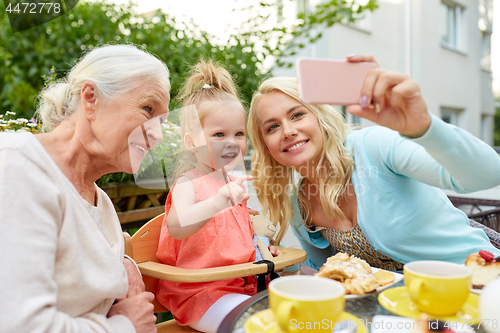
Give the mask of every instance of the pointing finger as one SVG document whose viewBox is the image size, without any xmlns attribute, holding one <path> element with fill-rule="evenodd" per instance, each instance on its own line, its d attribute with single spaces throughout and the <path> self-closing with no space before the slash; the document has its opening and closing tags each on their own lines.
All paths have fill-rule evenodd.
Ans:
<svg viewBox="0 0 500 333">
<path fill-rule="evenodd" d="M 248 181 L 253 179 L 253 177 L 252 176 L 244 175 L 239 177 L 232 183 L 239 185 L 241 185 L 244 181 Z"/>
</svg>

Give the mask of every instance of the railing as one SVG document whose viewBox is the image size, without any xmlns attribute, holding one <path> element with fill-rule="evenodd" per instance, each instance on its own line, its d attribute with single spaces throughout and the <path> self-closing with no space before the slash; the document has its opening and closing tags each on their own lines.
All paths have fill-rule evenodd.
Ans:
<svg viewBox="0 0 500 333">
<path fill-rule="evenodd" d="M 468 215 L 469 218 L 474 220 L 496 231 L 500 232 L 500 200 L 492 200 L 480 199 L 457 197 L 450 196 L 448 197 L 455 207 L 460 208 L 465 205 L 469 205 L 470 209 Z"/>
<path fill-rule="evenodd" d="M 112 201 L 123 229 L 126 231 L 131 228 L 135 228 L 139 227 L 152 218 L 164 212 L 165 212 L 165 203 L 169 189 L 146 189 L 138 186 L 132 182 L 130 183 L 114 183 L 101 187 L 108 195 Z"/>
</svg>

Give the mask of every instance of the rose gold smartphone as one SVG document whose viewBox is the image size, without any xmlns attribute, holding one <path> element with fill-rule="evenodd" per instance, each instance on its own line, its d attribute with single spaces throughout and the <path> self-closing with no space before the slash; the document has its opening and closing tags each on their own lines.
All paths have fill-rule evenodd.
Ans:
<svg viewBox="0 0 500 333">
<path fill-rule="evenodd" d="M 346 61 L 340 60 L 309 58 L 299 58 L 296 62 L 296 66 L 300 97 L 303 102 L 311 104 L 321 104 L 344 105 L 359 104 L 361 89 L 368 72 L 377 67 L 375 63 L 371 62 L 350 63 Z"/>
</svg>

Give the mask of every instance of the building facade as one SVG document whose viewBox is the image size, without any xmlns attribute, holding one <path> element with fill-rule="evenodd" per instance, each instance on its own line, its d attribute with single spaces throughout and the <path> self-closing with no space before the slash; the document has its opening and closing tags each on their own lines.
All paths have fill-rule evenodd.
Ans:
<svg viewBox="0 0 500 333">
<path fill-rule="evenodd" d="M 420 86 L 430 112 L 466 130 L 491 145 L 493 141 L 494 98 L 492 89 L 491 56 L 491 35 L 493 27 L 493 0 L 378 0 L 379 8 L 354 24 L 337 24 L 322 31 L 323 37 L 316 43 L 301 50 L 297 56 L 337 59 L 345 59 L 346 55 L 354 53 L 364 54 L 369 53 L 373 54 L 382 68 L 396 70 L 408 73 Z M 276 68 L 272 71 L 275 76 L 295 76 L 295 69 Z M 358 123 L 363 127 L 373 125 L 369 121 L 362 119 L 353 119 L 352 115 L 347 115 L 348 121 Z M 295 4 L 298 8 L 313 8 L 312 4 L 306 0 L 298 0 Z"/>
</svg>

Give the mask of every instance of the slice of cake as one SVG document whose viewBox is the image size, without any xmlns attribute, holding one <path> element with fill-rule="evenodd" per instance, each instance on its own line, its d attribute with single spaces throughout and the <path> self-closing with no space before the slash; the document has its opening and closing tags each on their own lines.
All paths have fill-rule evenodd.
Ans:
<svg viewBox="0 0 500 333">
<path fill-rule="evenodd" d="M 500 276 L 500 257 L 494 258 L 493 253 L 486 251 L 482 250 L 477 253 L 473 253 L 468 256 L 466 260 L 465 265 L 472 270 L 472 284 L 474 289 L 481 289 L 487 284 L 496 278 Z"/>
</svg>

